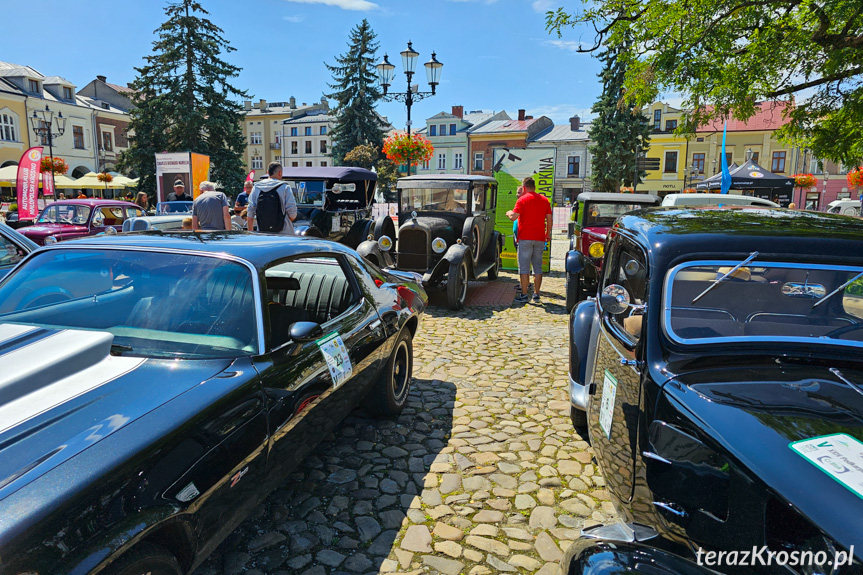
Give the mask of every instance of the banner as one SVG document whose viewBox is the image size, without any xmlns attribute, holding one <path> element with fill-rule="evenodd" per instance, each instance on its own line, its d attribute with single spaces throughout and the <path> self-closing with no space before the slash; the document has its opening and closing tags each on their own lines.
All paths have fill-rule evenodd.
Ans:
<svg viewBox="0 0 863 575">
<path fill-rule="evenodd" d="M 245 181 L 254 181 L 255 171 L 253 170 L 251 170 L 248 174 Z"/>
<path fill-rule="evenodd" d="M 53 173 L 50 171 L 43 171 L 42 174 L 42 181 L 43 197 L 54 197 L 54 184 Z"/>
<path fill-rule="evenodd" d="M 513 223 L 505 213 L 515 207 L 517 189 L 524 178 L 530 176 L 534 178 L 536 185 L 536 192 L 548 198 L 553 207 L 555 148 L 494 148 L 492 174 L 498 182 L 495 229 L 506 236 L 502 257 L 502 268 L 517 270 L 517 255 L 513 240 Z M 543 272 L 550 272 L 550 242 L 543 253 Z"/>
<path fill-rule="evenodd" d="M 186 152 L 179 153 L 155 153 L 156 167 L 157 195 L 157 202 L 162 202 L 166 201 L 167 195 L 173 192 L 173 183 L 177 180 L 183 181 L 186 193 L 192 195 L 191 164 L 190 154 Z"/>
<path fill-rule="evenodd" d="M 192 189 L 191 195 L 196 198 L 200 193 L 200 184 L 204 181 L 209 180 L 210 159 L 209 156 L 193 153 L 191 153 L 191 170 L 193 190 Z"/>
<path fill-rule="evenodd" d="M 38 215 L 38 204 L 37 204 L 42 153 L 43 147 L 34 147 L 24 152 L 19 162 L 16 182 L 19 220 L 34 220 Z"/>
</svg>

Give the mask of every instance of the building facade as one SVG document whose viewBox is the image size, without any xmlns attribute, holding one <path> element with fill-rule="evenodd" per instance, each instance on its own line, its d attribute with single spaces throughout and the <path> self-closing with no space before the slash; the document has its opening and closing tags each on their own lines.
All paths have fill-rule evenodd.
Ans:
<svg viewBox="0 0 863 575">
<path fill-rule="evenodd" d="M 468 156 L 470 131 L 481 127 L 491 121 L 500 120 L 511 120 L 506 111 L 492 112 L 472 111 L 465 115 L 463 106 L 453 106 L 450 113 L 442 112 L 426 120 L 426 127 L 420 131 L 432 144 L 434 148 L 434 154 L 432 159 L 417 166 L 416 173 L 421 174 L 440 174 L 444 173 L 457 174 L 469 174 L 469 160 Z"/>
<path fill-rule="evenodd" d="M 330 154 L 331 140 L 330 134 L 333 124 L 333 117 L 325 113 L 312 113 L 298 117 L 282 121 L 281 150 L 280 162 L 283 166 L 294 167 L 322 167 L 333 166 Z"/>
<path fill-rule="evenodd" d="M 579 193 L 591 190 L 591 157 L 589 152 L 590 140 L 588 133 L 591 124 L 583 124 L 578 116 L 573 116 L 568 124 L 556 125 L 533 138 L 528 143 L 528 148 L 537 147 L 555 147 L 555 172 L 553 196 L 555 205 L 565 205 L 574 203 Z"/>
<path fill-rule="evenodd" d="M 468 173 L 481 175 L 492 176 L 494 156 L 494 150 L 499 148 L 518 149 L 526 148 L 529 140 L 554 126 L 550 118 L 543 116 L 536 118 L 525 115 L 525 110 L 519 109 L 518 120 L 498 120 L 490 121 L 479 127 L 468 132 L 470 165 Z"/>
<path fill-rule="evenodd" d="M 668 193 L 676 193 L 681 191 L 690 184 L 684 171 L 688 157 L 687 138 L 675 135 L 674 131 L 680 122 L 684 111 L 672 107 L 662 102 L 657 102 L 648 107 L 645 111 L 652 129 L 646 158 L 659 160 L 659 169 L 648 171 L 636 188 L 637 192 L 649 193 L 662 196 Z"/>
<path fill-rule="evenodd" d="M 17 165 L 22 155 L 30 146 L 30 132 L 27 115 L 26 102 L 26 97 L 22 90 L 0 76 L 0 167 L 5 167 L 11 165 Z"/>
<path fill-rule="evenodd" d="M 244 102 L 245 112 L 243 130 L 246 141 L 246 150 L 244 156 L 246 171 L 255 170 L 258 177 L 269 163 L 275 161 L 282 162 L 282 157 L 298 156 L 294 159 L 288 159 L 288 167 L 294 162 L 316 161 L 313 159 L 307 160 L 299 158 L 300 154 L 290 154 L 291 150 L 283 151 L 283 140 L 290 140 L 291 126 L 284 126 L 285 121 L 310 115 L 326 115 L 329 111 L 329 104 L 323 96 L 319 102 L 311 104 L 303 103 L 298 105 L 295 98 L 291 97 L 287 102 L 268 102 L 264 99 L 254 104 L 250 101 Z M 294 140 L 303 152 L 306 148 L 305 140 L 301 137 Z M 329 150 L 329 139 L 326 144 Z M 310 159 L 315 154 L 309 154 Z"/>
<path fill-rule="evenodd" d="M 119 154 L 128 149 L 132 135 L 129 131 L 129 113 L 134 107 L 133 98 L 136 91 L 130 87 L 107 83 L 106 76 L 98 76 L 77 93 L 78 102 L 82 105 L 89 107 L 94 111 L 92 131 L 97 161 L 97 171 L 114 171 Z"/>
</svg>

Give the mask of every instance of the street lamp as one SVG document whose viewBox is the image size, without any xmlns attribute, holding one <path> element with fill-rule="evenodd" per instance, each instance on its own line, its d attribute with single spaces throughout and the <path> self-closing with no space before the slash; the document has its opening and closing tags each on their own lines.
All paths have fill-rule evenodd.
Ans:
<svg viewBox="0 0 863 575">
<path fill-rule="evenodd" d="M 34 110 L 33 114 L 30 118 L 32 128 L 35 134 L 43 139 L 47 138 L 49 147 L 49 151 L 52 167 L 51 171 L 52 189 L 54 189 L 53 154 L 53 138 L 58 137 L 63 135 L 65 131 L 66 119 L 62 116 L 62 112 L 59 112 L 56 117 L 56 133 L 53 128 L 55 119 L 53 111 L 46 105 L 44 110 Z"/>
<path fill-rule="evenodd" d="M 714 176 L 717 172 L 718 159 L 714 158 L 713 162 L 712 160 L 713 170 L 713 171 Z"/>
<path fill-rule="evenodd" d="M 414 50 L 409 40 L 406 50 L 400 53 L 404 70 L 407 80 L 407 90 L 402 93 L 387 93 L 395 74 L 395 66 L 389 62 L 387 54 L 385 54 L 382 62 L 376 65 L 379 83 L 383 90 L 383 100 L 388 101 L 397 101 L 405 103 L 407 110 L 407 134 L 409 139 L 411 132 L 411 108 L 414 102 L 435 95 L 436 86 L 440 83 L 440 77 L 443 65 L 436 58 L 436 53 L 432 53 L 430 61 L 424 64 L 426 70 L 428 83 L 431 88 L 431 92 L 421 92 L 412 88 L 411 80 L 415 71 L 416 63 L 419 53 Z M 410 156 L 407 160 L 408 175 L 411 175 L 411 167 Z"/>
</svg>

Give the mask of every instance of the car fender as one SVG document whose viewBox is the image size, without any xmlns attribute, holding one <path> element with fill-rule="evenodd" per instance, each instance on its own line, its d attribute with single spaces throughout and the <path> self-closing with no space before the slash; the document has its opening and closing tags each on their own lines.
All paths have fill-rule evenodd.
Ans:
<svg viewBox="0 0 863 575">
<path fill-rule="evenodd" d="M 582 537 L 569 547 L 560 563 L 559 574 L 564 575 L 606 575 L 610 573 L 639 572 L 648 572 L 658 575 L 716 575 L 716 572 L 675 554 L 636 542 L 615 541 Z"/>
<path fill-rule="evenodd" d="M 296 236 L 323 238 L 321 230 L 307 222 L 303 222 L 302 224 L 294 226 L 294 231 Z"/>
<path fill-rule="evenodd" d="M 570 326 L 571 355 L 570 362 L 570 375 L 577 383 L 586 384 L 586 377 L 588 354 L 594 321 L 597 311 L 595 301 L 585 300 L 576 305 L 571 313 Z"/>
<path fill-rule="evenodd" d="M 497 231 L 494 231 L 492 240 L 486 248 L 484 255 L 489 261 L 493 261 L 496 256 L 495 250 L 502 251 L 504 246 L 504 235 Z"/>
<path fill-rule="evenodd" d="M 382 251 L 377 241 L 373 240 L 366 240 L 359 244 L 356 250 L 363 258 L 382 268 L 391 267 L 392 263 L 392 258 L 390 254 Z"/>
<path fill-rule="evenodd" d="M 581 273 L 584 269 L 586 264 L 584 254 L 576 250 L 571 250 L 567 252 L 565 259 L 565 271 L 569 274 L 576 274 Z"/>
<path fill-rule="evenodd" d="M 444 255 L 438 262 L 431 271 L 423 275 L 423 285 L 436 285 L 448 271 L 451 264 L 459 264 L 463 261 L 466 261 L 468 266 L 468 279 L 475 279 L 474 274 L 473 261 L 471 255 L 470 248 L 463 243 L 457 243 L 450 246 Z"/>
</svg>

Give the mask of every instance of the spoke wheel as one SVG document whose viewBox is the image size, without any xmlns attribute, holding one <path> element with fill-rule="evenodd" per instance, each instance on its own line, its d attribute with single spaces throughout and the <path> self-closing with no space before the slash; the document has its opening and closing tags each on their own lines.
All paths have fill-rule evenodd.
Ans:
<svg viewBox="0 0 863 575">
<path fill-rule="evenodd" d="M 468 283 L 468 270 L 466 261 L 458 263 L 451 263 L 449 269 L 447 281 L 447 297 L 448 307 L 452 310 L 458 310 L 463 308 L 466 298 Z"/>
<path fill-rule="evenodd" d="M 489 280 L 494 280 L 498 278 L 500 270 L 502 265 L 501 256 L 501 252 L 498 246 L 495 246 L 495 261 L 493 266 L 488 272 L 488 276 Z"/>
</svg>

